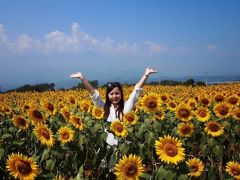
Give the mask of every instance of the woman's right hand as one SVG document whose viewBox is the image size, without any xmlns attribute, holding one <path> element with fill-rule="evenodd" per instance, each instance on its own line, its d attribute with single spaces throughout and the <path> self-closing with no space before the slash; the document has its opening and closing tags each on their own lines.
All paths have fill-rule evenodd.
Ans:
<svg viewBox="0 0 240 180">
<path fill-rule="evenodd" d="M 83 74 L 81 72 L 77 72 L 70 75 L 71 78 L 77 78 L 81 80 L 85 79 L 84 78 Z"/>
</svg>

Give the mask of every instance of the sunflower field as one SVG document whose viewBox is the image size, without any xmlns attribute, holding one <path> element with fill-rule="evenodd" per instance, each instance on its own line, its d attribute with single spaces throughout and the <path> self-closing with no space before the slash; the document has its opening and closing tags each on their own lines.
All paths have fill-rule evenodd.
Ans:
<svg viewBox="0 0 240 180">
<path fill-rule="evenodd" d="M 149 179 L 166 180 L 176 179 L 180 180 L 199 179 L 240 179 L 240 84 L 224 84 L 197 87 L 185 86 L 152 86 L 146 85 L 134 110 L 124 115 L 122 121 L 117 120 L 111 123 L 103 119 L 104 110 L 93 105 L 90 96 L 86 90 L 49 91 L 40 93 L 36 92 L 15 92 L 0 94 L 0 179 L 116 179 Z M 134 87 L 123 87 L 125 100 L 130 95 Z M 105 89 L 99 88 L 100 94 L 104 97 Z M 107 143 L 109 135 L 113 136 L 112 141 Z"/>
</svg>

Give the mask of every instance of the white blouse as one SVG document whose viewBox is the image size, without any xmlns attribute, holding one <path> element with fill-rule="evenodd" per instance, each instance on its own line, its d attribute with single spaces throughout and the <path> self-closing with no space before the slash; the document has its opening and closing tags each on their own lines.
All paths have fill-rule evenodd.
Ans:
<svg viewBox="0 0 240 180">
<path fill-rule="evenodd" d="M 128 100 L 124 102 L 124 106 L 123 113 L 124 114 L 128 112 L 132 111 L 136 103 L 137 102 L 140 95 L 143 90 L 143 88 L 139 88 L 135 86 L 133 91 L 129 97 Z M 97 106 L 104 108 L 105 103 L 103 101 L 98 91 L 96 90 L 95 89 L 95 93 L 91 96 L 93 103 Z M 117 119 L 116 115 L 116 111 L 113 105 L 110 106 L 110 110 L 109 117 L 107 119 L 108 122 L 112 122 Z"/>
</svg>

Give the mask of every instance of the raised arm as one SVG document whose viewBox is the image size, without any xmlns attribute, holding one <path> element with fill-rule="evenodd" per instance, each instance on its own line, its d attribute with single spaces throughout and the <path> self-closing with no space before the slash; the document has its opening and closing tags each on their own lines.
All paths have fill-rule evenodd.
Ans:
<svg viewBox="0 0 240 180">
<path fill-rule="evenodd" d="M 146 68 L 145 72 L 141 79 L 140 80 L 136 85 L 135 87 L 140 88 L 142 88 L 145 83 L 147 80 L 149 76 L 150 75 L 154 73 L 157 73 L 157 70 L 153 68 L 147 67 L 149 68 Z"/>
<path fill-rule="evenodd" d="M 75 73 L 70 75 L 71 78 L 77 78 L 81 80 L 84 86 L 89 92 L 92 96 L 93 95 L 95 94 L 95 89 L 88 81 L 83 75 L 82 73 L 78 72 Z"/>
</svg>

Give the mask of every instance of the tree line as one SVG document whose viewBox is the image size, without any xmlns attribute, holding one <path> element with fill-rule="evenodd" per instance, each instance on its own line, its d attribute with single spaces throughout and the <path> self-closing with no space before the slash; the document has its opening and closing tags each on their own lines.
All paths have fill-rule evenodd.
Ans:
<svg viewBox="0 0 240 180">
<path fill-rule="evenodd" d="M 33 91 L 41 92 L 46 91 L 50 91 L 55 90 L 55 84 L 53 83 L 43 83 L 41 84 L 36 84 L 34 85 L 26 84 L 20 87 L 6 91 L 6 92 L 10 92 L 14 91 L 18 92 Z M 206 85 L 204 82 L 200 81 L 195 82 L 194 79 L 189 79 L 185 81 L 168 80 L 154 81 L 152 81 L 146 84 L 151 85 L 168 85 L 173 86 L 177 85 L 194 86 L 204 86 Z M 99 85 L 99 81 L 97 80 L 92 80 L 94 81 L 89 81 L 95 88 L 100 87 L 107 87 L 108 83 L 102 84 L 104 85 Z M 84 85 L 81 82 L 71 88 L 68 89 L 84 89 Z M 126 83 L 122 85 L 124 85 L 129 86 L 134 84 L 130 84 Z M 62 88 L 61 90 L 67 90 Z"/>
</svg>

